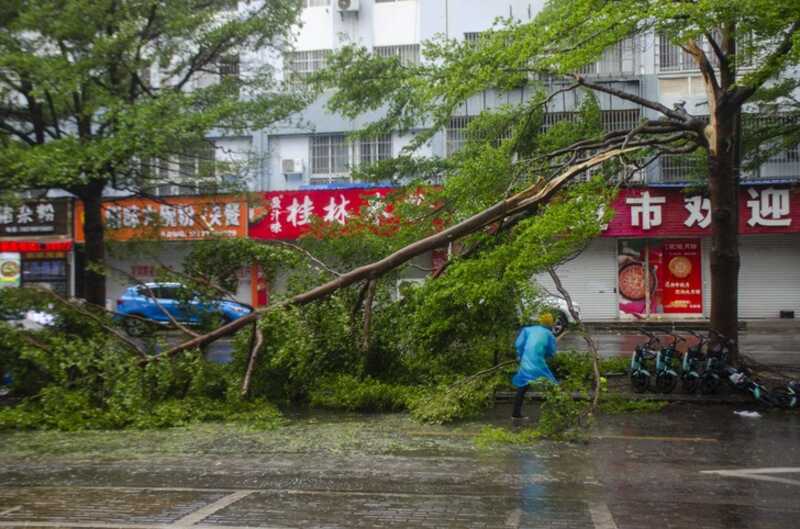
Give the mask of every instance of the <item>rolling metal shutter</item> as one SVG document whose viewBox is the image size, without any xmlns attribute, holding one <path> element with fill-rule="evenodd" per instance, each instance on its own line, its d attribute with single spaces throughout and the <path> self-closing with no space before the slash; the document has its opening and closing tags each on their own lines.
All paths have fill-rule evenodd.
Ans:
<svg viewBox="0 0 800 529">
<path fill-rule="evenodd" d="M 616 290 L 617 286 L 617 256 L 616 239 L 595 239 L 578 257 L 571 261 L 566 263 L 557 269 L 558 274 L 573 300 L 580 306 L 582 318 L 587 321 L 600 320 L 612 320 L 618 318 L 618 306 Z M 550 292 L 558 294 L 548 273 L 538 274 L 535 280 Z"/>
<path fill-rule="evenodd" d="M 757 235 L 741 236 L 740 241 L 741 266 L 739 280 L 739 314 L 741 318 L 778 318 L 780 310 L 794 310 L 796 318 L 800 318 L 800 234 L 785 234 L 781 235 Z"/>
</svg>

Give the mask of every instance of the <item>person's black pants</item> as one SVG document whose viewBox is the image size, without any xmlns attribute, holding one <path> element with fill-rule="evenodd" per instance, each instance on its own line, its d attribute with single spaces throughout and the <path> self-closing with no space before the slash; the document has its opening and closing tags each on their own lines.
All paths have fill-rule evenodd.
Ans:
<svg viewBox="0 0 800 529">
<path fill-rule="evenodd" d="M 518 388 L 515 395 L 513 405 L 512 417 L 517 418 L 522 417 L 522 407 L 525 395 L 529 387 L 528 383 L 523 386 Z"/>
</svg>

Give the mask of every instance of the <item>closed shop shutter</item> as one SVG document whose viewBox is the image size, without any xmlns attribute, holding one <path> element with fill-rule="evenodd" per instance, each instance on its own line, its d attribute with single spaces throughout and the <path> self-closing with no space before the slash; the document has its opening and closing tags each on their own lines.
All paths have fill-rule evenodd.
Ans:
<svg viewBox="0 0 800 529">
<path fill-rule="evenodd" d="M 582 318 L 587 321 L 598 320 L 610 320 L 618 318 L 618 307 L 616 291 L 617 283 L 617 243 L 616 239 L 595 239 L 577 258 L 559 267 L 557 271 L 562 282 L 575 302 L 580 306 Z M 537 275 L 536 279 L 547 291 L 558 294 L 548 273 Z"/>
<path fill-rule="evenodd" d="M 741 318 L 778 318 L 781 310 L 791 310 L 795 312 L 795 317 L 800 317 L 800 234 L 786 234 L 782 235 L 752 235 L 740 237 L 741 267 L 739 281 L 739 313 Z"/>
<path fill-rule="evenodd" d="M 711 297 L 711 284 L 710 261 L 711 238 L 704 238 L 702 241 L 702 284 L 703 308 L 703 316 L 706 318 L 710 318 Z"/>
</svg>

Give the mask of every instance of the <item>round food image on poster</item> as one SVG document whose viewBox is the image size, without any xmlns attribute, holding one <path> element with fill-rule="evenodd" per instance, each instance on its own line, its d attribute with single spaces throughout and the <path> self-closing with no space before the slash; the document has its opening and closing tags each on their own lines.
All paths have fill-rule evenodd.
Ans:
<svg viewBox="0 0 800 529">
<path fill-rule="evenodd" d="M 5 261 L 0 264 L 0 276 L 8 278 L 12 278 L 19 275 L 19 266 L 17 262 L 11 261 Z"/>
<path fill-rule="evenodd" d="M 645 280 L 645 269 L 643 264 L 639 262 L 630 262 L 619 269 L 619 285 L 620 293 L 626 298 L 630 300 L 637 301 L 645 299 L 646 295 Z M 655 277 L 651 272 L 650 277 L 650 288 L 652 292 L 655 285 Z"/>
<path fill-rule="evenodd" d="M 692 271 L 692 263 L 686 256 L 676 256 L 671 259 L 668 264 L 668 268 L 672 275 L 681 279 L 688 277 Z"/>
</svg>

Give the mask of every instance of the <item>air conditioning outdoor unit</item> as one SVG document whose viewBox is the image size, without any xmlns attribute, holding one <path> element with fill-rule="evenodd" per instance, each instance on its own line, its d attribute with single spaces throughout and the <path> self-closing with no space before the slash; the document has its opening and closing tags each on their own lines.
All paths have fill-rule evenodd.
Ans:
<svg viewBox="0 0 800 529">
<path fill-rule="evenodd" d="M 343 12 L 359 12 L 359 0 L 337 0 L 338 11 Z"/>
<path fill-rule="evenodd" d="M 302 159 L 281 159 L 282 169 L 282 173 L 286 175 L 295 175 L 304 173 L 304 165 Z"/>
</svg>

